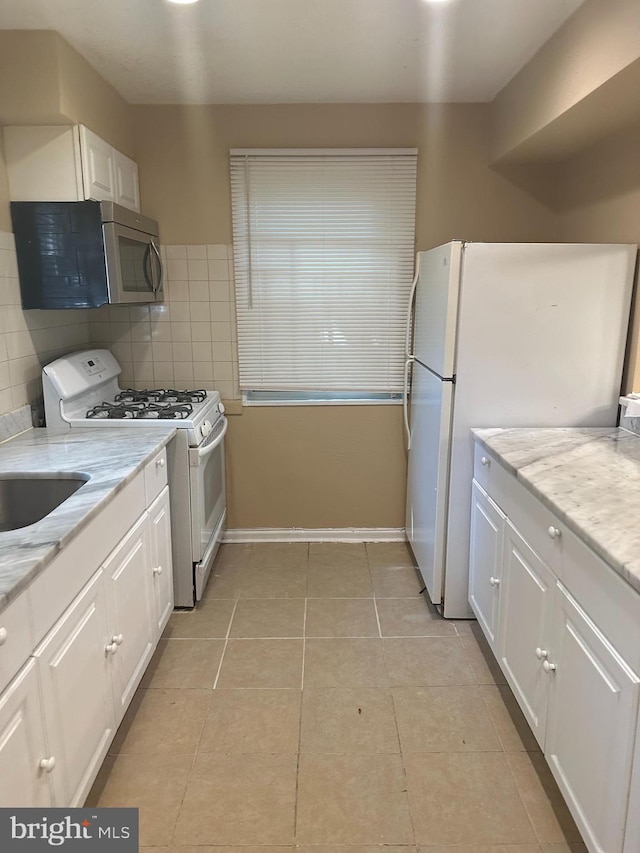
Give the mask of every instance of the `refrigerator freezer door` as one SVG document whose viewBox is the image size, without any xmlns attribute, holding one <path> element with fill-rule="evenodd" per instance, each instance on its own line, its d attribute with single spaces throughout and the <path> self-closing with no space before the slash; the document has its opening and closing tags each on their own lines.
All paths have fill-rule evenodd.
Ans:
<svg viewBox="0 0 640 853">
<path fill-rule="evenodd" d="M 448 480 L 453 393 L 453 382 L 442 380 L 416 362 L 413 367 L 411 406 L 411 449 L 409 455 L 406 518 L 407 535 L 431 601 L 436 604 L 441 602 L 444 567 Z"/>
<path fill-rule="evenodd" d="M 463 244 L 458 240 L 425 252 L 418 253 L 419 276 L 417 286 L 415 309 L 413 354 L 416 359 L 440 377 L 451 378 L 455 375 L 455 353 L 461 257 Z"/>
</svg>

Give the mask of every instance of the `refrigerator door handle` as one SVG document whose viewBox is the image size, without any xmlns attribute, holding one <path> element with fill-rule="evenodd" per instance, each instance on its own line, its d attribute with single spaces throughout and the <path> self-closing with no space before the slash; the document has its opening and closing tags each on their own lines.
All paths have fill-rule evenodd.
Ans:
<svg viewBox="0 0 640 853">
<path fill-rule="evenodd" d="M 409 381 L 410 370 L 414 360 L 413 355 L 405 360 L 404 371 L 403 396 L 403 414 L 404 426 L 407 438 L 407 450 L 411 451 L 411 435 L 408 414 Z"/>
<path fill-rule="evenodd" d="M 413 313 L 412 311 L 419 275 L 419 262 L 420 256 L 419 252 L 416 256 L 416 269 L 410 292 L 408 303 L 405 333 L 405 355 L 406 359 L 413 360 L 414 354 L 409 351 L 411 342 L 412 320 Z"/>
</svg>

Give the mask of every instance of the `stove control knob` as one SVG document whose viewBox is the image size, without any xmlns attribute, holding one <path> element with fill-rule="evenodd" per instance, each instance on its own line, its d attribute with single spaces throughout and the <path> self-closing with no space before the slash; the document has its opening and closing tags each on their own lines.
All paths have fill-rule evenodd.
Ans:
<svg viewBox="0 0 640 853">
<path fill-rule="evenodd" d="M 212 425 L 210 421 L 209 420 L 205 420 L 202 425 L 201 429 L 202 433 L 202 436 L 205 437 L 209 435 L 212 429 Z"/>
<path fill-rule="evenodd" d="M 220 414 L 224 414 L 225 412 L 225 407 L 223 403 L 221 401 L 218 405 L 218 411 Z"/>
</svg>

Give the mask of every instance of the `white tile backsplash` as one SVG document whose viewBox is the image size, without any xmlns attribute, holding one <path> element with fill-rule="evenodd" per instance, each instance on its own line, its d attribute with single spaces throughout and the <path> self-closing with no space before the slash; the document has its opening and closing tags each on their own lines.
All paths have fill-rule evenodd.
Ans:
<svg viewBox="0 0 640 853">
<path fill-rule="evenodd" d="M 22 310 L 14 239 L 12 233 L 0 231 L 0 415 L 27 405 L 38 405 L 42 396 L 41 373 L 43 366 L 63 354 L 86 347 L 90 342 L 90 313 L 87 309 L 74 310 Z"/>
<path fill-rule="evenodd" d="M 232 246 L 224 244 L 202 245 L 167 245 L 162 247 L 162 255 L 165 262 L 165 301 L 162 305 L 106 308 L 91 312 L 91 340 L 94 345 L 110 348 L 123 368 L 122 383 L 155 387 L 167 386 L 172 383 L 219 390 L 225 399 L 239 399 L 235 318 L 235 290 L 233 280 Z"/>
</svg>

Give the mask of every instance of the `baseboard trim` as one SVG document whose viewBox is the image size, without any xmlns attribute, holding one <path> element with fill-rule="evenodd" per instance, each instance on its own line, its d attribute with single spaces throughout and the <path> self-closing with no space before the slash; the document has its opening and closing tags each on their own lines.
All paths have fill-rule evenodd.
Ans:
<svg viewBox="0 0 640 853">
<path fill-rule="evenodd" d="M 307 529 L 303 528 L 265 528 L 237 529 L 227 529 L 223 532 L 222 543 L 291 542 L 397 542 L 406 540 L 405 528 L 328 528 L 324 529 L 316 528 Z"/>
</svg>

